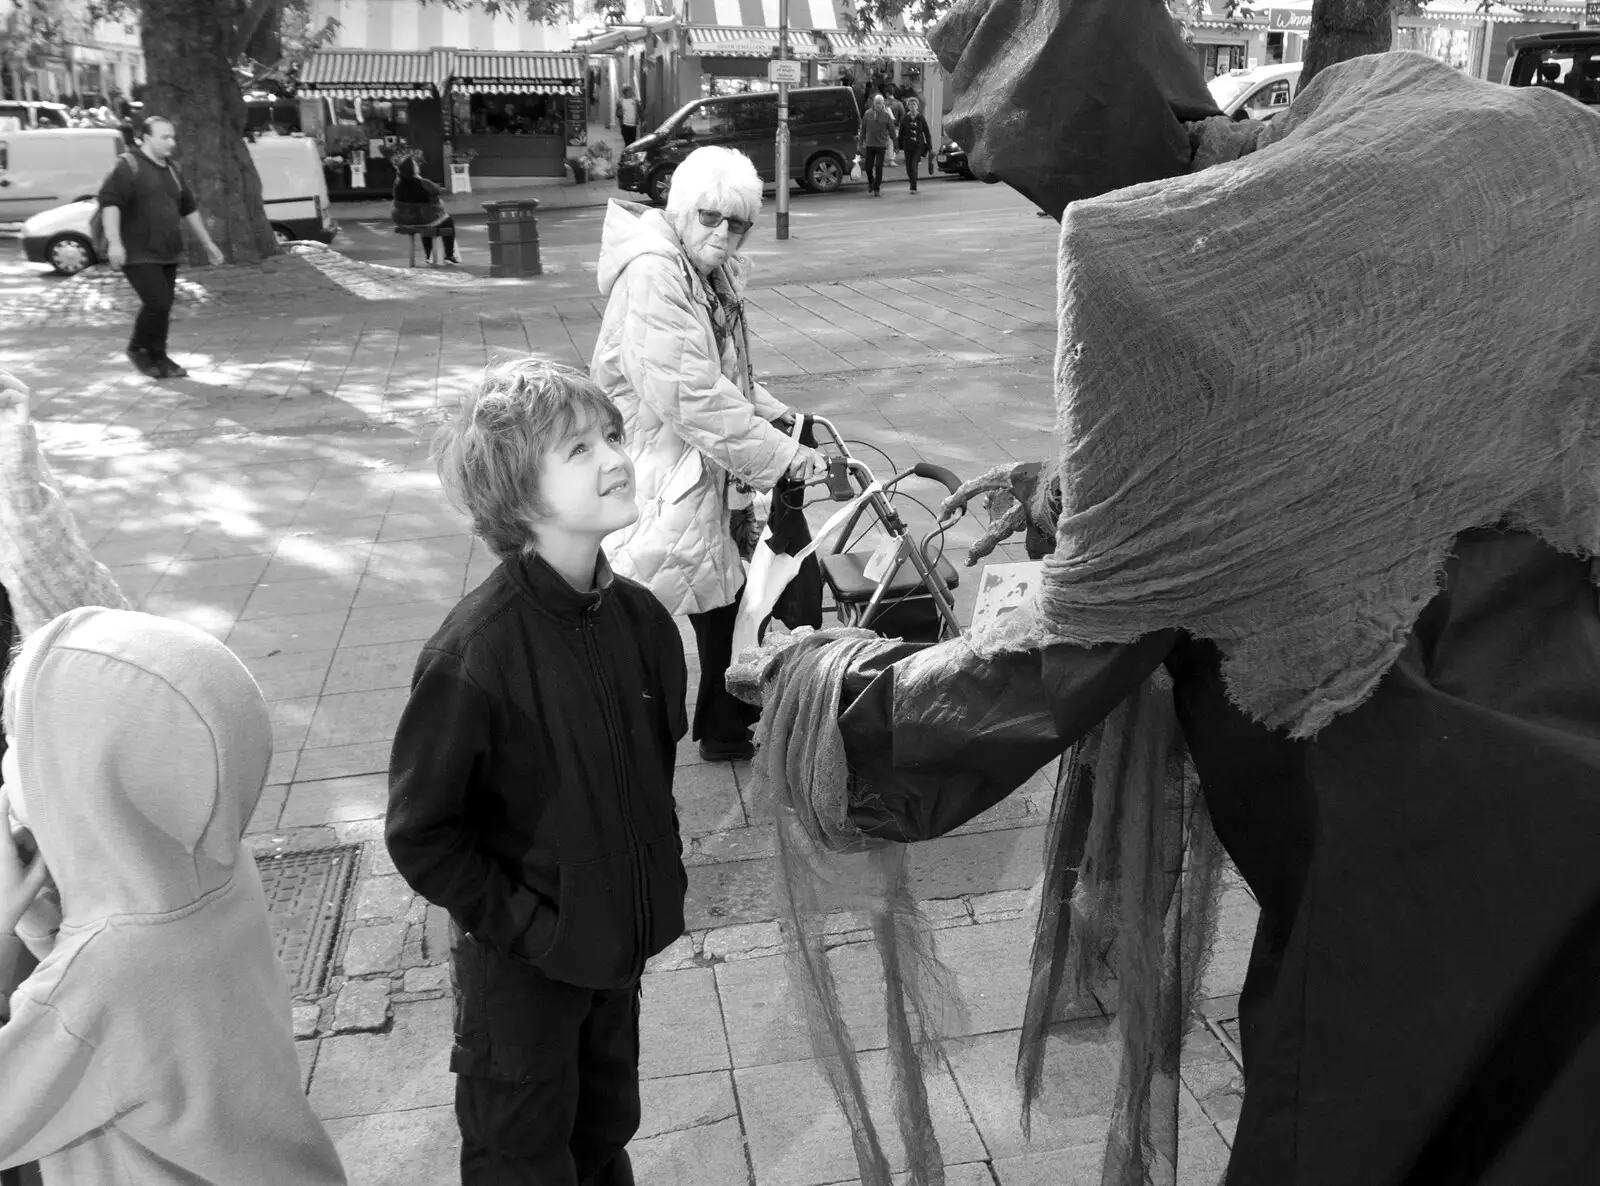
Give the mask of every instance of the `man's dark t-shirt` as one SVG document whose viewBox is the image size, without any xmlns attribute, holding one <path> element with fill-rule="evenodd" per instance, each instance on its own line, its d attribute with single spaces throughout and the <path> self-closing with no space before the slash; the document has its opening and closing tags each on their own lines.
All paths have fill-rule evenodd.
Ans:
<svg viewBox="0 0 1600 1186">
<path fill-rule="evenodd" d="M 97 200 L 101 207 L 115 206 L 121 209 L 121 237 L 129 264 L 178 264 L 183 256 L 182 219 L 196 209 L 196 204 L 186 184 L 176 170 L 157 164 L 138 150 L 121 157 L 103 182 Z"/>
</svg>

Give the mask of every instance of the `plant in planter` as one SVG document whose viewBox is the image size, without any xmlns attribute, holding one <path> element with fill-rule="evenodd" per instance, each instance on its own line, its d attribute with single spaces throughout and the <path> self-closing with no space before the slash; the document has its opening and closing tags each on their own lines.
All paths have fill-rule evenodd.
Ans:
<svg viewBox="0 0 1600 1186">
<path fill-rule="evenodd" d="M 589 180 L 609 179 L 616 176 L 616 166 L 612 146 L 606 142 L 596 142 L 588 147 L 583 158 L 586 175 Z"/>
</svg>

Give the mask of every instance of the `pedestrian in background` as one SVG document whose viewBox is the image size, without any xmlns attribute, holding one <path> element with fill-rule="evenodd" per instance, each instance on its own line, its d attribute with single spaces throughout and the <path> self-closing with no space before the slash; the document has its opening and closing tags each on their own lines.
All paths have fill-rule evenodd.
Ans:
<svg viewBox="0 0 1600 1186">
<path fill-rule="evenodd" d="M 261 795 L 273 749 L 268 708 L 248 670 L 222 643 L 189 624 L 124 610 L 82 606 L 56 617 L 27 638 L 4 682 L 4 725 L 12 743 L 0 765 L 0 969 L 14 967 L 24 941 L 41 961 L 10 994 L 11 1017 L 0 1029 L 0 1167 L 40 1161 L 45 1182 L 343 1186 L 346 1178 L 334 1145 L 307 1103 L 292 1032 L 290 989 L 276 949 L 261 880 L 243 834 Z M 60 887 L 60 929 L 27 941 L 29 916 L 47 875 Z"/>
<path fill-rule="evenodd" d="M 225 256 L 209 234 L 184 179 L 171 159 L 177 147 L 175 125 L 164 116 L 148 115 L 136 126 L 137 148 L 122 155 L 104 181 L 97 197 L 110 265 L 121 270 L 141 300 L 141 309 L 135 321 L 126 353 L 137 369 L 151 378 L 183 378 L 187 371 L 168 356 L 167 344 L 178 266 L 184 254 L 182 227 L 187 224 L 200 241 L 212 266 L 222 265 Z"/>
<path fill-rule="evenodd" d="M 638 135 L 639 105 L 632 85 L 622 87 L 621 96 L 616 106 L 616 112 L 622 136 L 624 147 L 631 145 Z"/>
<path fill-rule="evenodd" d="M 882 87 L 886 105 L 895 123 L 895 134 L 890 147 L 888 163 L 893 166 L 897 164 L 895 148 L 898 143 L 899 131 L 903 125 L 905 113 L 905 107 L 898 95 L 896 84 L 886 83 Z"/>
<path fill-rule="evenodd" d="M 464 1186 L 633 1186 L 626 1145 L 640 1125 L 638 995 L 645 962 L 683 934 L 686 879 L 672 789 L 677 743 L 685 732 L 686 669 L 681 639 L 670 613 L 646 588 L 611 571 L 601 541 L 639 516 L 621 412 L 582 372 L 525 358 L 493 368 L 441 432 L 435 454 L 441 483 L 502 563 L 448 617 L 422 650 L 391 752 L 386 842 L 397 869 L 418 893 L 450 912 L 456 1027 L 452 1056 Z"/>
<path fill-rule="evenodd" d="M 423 233 L 421 237 L 425 257 L 431 266 L 433 240 L 436 235 L 442 239 L 443 261 L 449 264 L 459 264 L 455 249 L 455 224 L 443 204 L 441 187 L 420 175 L 415 157 L 406 157 L 399 162 L 393 193 L 392 219 L 397 226 L 426 226 L 433 234 Z"/>
<path fill-rule="evenodd" d="M 907 101 L 904 117 L 898 127 L 898 144 L 904 155 L 911 194 L 918 194 L 918 163 L 932 151 L 931 131 L 927 122 L 920 112 L 920 100 L 914 96 Z"/>
<path fill-rule="evenodd" d="M 893 143 L 895 132 L 895 122 L 880 91 L 872 97 L 872 105 L 862 117 L 857 146 L 863 153 L 863 164 L 871 198 L 881 196 L 882 177 L 886 154 Z"/>
</svg>

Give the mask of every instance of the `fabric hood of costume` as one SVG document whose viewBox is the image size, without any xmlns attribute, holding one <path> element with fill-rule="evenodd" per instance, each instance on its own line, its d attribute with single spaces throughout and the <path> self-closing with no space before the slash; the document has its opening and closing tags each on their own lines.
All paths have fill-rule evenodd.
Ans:
<svg viewBox="0 0 1600 1186">
<path fill-rule="evenodd" d="M 1069 202 L 1132 185 L 1188 172 L 1193 151 L 1186 123 L 1220 114 L 1165 5 L 1149 0 L 959 0 L 930 34 L 930 44 L 950 77 L 954 105 L 943 121 L 946 132 L 965 148 L 972 171 L 988 180 L 1003 181 L 1057 219 Z"/>
<path fill-rule="evenodd" d="M 1230 696 L 1256 720 L 1303 738 L 1366 698 L 1397 656 L 1419 611 L 1434 594 L 1451 541 L 1464 529 L 1506 523 L 1579 556 L 1600 553 L 1600 324 L 1592 314 L 1600 280 L 1600 209 L 1592 190 L 1600 168 L 1600 114 L 1548 90 L 1487 85 L 1420 54 L 1395 53 L 1348 60 L 1319 74 L 1249 156 L 1187 177 L 1128 189 L 1069 206 L 1060 233 L 1056 378 L 1062 511 L 1034 622 L 1007 618 L 1011 633 L 1085 644 L 1126 641 L 1177 626 L 1221 646 Z M 1004 632 L 979 643 L 1004 647 Z"/>
<path fill-rule="evenodd" d="M 599 290 L 608 303 L 590 366 L 592 378 L 615 400 L 624 418 L 629 452 L 633 458 L 640 517 L 635 524 L 607 538 L 606 551 L 616 572 L 644 583 L 675 614 L 699 613 L 732 603 L 745 578 L 738 548 L 730 533 L 727 481 L 730 474 L 762 490 L 772 487 L 792 463 L 799 443 L 767 422 L 789 410 L 752 379 L 731 338 L 719 345 L 710 316 L 711 289 L 687 261 L 677 235 L 662 212 L 613 200 L 606 212 L 598 271 Z M 743 292 L 748 264 L 735 255 L 719 268 L 718 282 L 735 299 Z"/>
<path fill-rule="evenodd" d="M 219 641 L 188 625 L 130 611 L 84 608 L 63 614 L 32 635 L 17 658 L 4 715 L 16 748 L 16 794 L 61 894 L 63 919 L 54 948 L 12 995 L 12 1021 L 0 1029 L 0 1060 L 11 1086 L 0 1095 L 0 1165 L 41 1159 L 47 1181 L 342 1183 L 345 1179 L 331 1142 L 306 1103 L 292 1039 L 288 983 L 276 957 L 261 881 L 242 836 L 265 782 L 273 741 L 266 705 L 248 671 Z"/>
</svg>

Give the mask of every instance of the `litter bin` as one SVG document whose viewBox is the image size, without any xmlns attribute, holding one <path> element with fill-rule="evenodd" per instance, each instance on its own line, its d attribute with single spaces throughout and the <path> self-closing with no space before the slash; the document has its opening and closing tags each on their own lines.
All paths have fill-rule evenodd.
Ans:
<svg viewBox="0 0 1600 1186">
<path fill-rule="evenodd" d="M 495 201 L 482 204 L 488 215 L 488 237 L 492 277 L 536 276 L 542 274 L 535 212 L 540 204 L 537 199 Z"/>
</svg>

